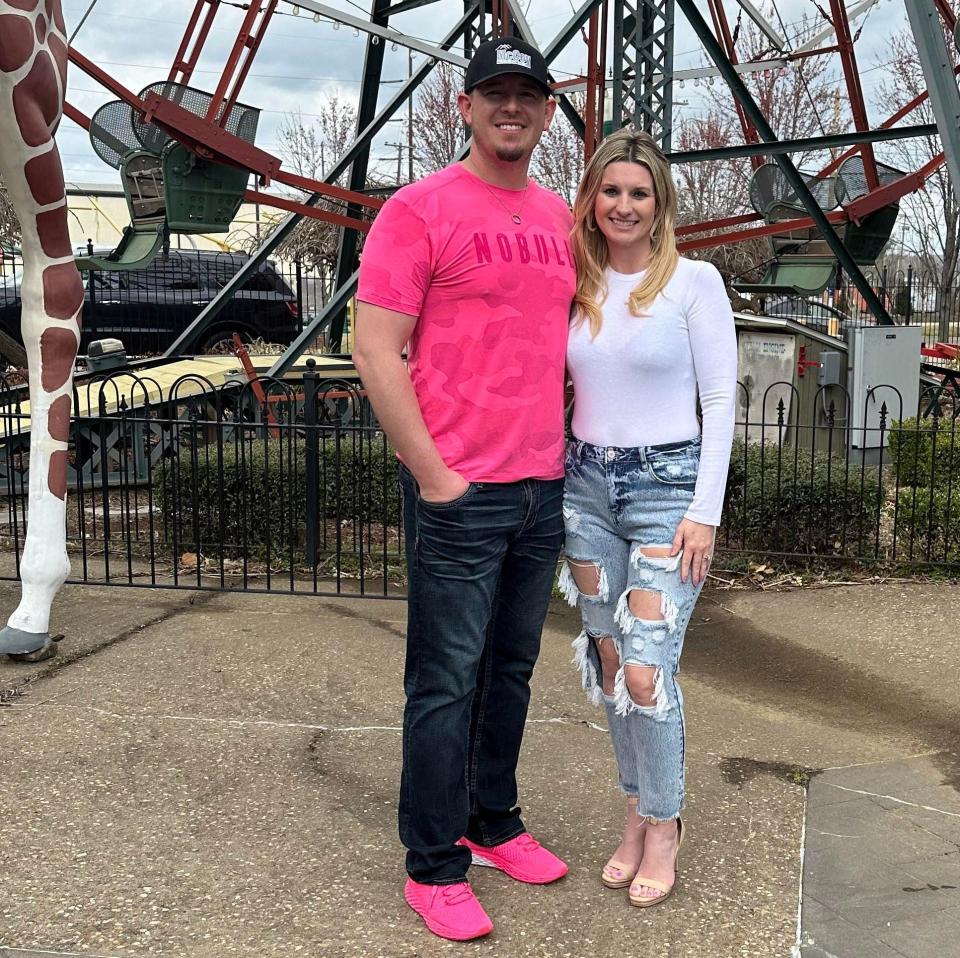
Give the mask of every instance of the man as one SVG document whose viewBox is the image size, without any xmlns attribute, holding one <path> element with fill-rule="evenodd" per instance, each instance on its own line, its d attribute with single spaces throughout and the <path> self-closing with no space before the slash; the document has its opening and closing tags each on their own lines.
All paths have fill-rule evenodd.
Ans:
<svg viewBox="0 0 960 958">
<path fill-rule="evenodd" d="M 505 38 L 481 44 L 468 68 L 458 110 L 473 132 L 470 157 L 399 191 L 379 212 L 363 251 L 354 360 L 382 426 L 400 455 L 409 589 L 402 776 L 399 814 L 400 836 L 408 850 L 405 898 L 434 933 L 464 941 L 487 934 L 493 926 L 465 879 L 470 860 L 497 868 L 523 882 L 548 883 L 565 875 L 567 866 L 528 835 L 517 807 L 516 768 L 529 700 L 529 688 L 562 540 L 563 396 L 565 346 L 575 275 L 569 247 L 570 213 L 563 201 L 526 178 L 531 154 L 554 115 L 545 60 L 533 46 Z"/>
</svg>

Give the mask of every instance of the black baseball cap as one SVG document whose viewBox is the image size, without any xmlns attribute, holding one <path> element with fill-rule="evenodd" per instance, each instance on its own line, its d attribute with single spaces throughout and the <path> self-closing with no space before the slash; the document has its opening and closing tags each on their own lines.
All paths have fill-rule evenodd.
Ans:
<svg viewBox="0 0 960 958">
<path fill-rule="evenodd" d="M 518 38 L 509 37 L 489 40 L 479 45 L 466 70 L 464 90 L 468 92 L 481 83 L 498 76 L 512 74 L 527 76 L 539 85 L 548 97 L 552 95 L 546 62 L 540 51 L 530 44 Z"/>
</svg>

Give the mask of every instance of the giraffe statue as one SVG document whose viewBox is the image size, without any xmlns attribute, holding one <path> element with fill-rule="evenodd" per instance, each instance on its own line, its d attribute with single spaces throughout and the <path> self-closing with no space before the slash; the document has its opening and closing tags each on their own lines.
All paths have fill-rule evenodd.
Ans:
<svg viewBox="0 0 960 958">
<path fill-rule="evenodd" d="M 49 634 L 49 617 L 54 596 L 68 575 L 70 566 L 65 544 L 67 453 L 74 364 L 79 342 L 83 284 L 74 262 L 68 231 L 64 176 L 54 136 L 62 114 L 66 85 L 68 47 L 60 0 L 0 0 L 0 172 L 20 221 L 23 261 L 21 329 L 29 368 L 30 424 L 29 512 L 20 572 L 22 583 L 21 602 L 0 633 L 0 653 L 36 661 L 56 651 Z"/>
</svg>

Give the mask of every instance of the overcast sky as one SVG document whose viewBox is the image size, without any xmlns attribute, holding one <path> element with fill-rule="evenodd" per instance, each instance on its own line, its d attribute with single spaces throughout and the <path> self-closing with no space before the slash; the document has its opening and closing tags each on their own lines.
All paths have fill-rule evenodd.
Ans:
<svg viewBox="0 0 960 958">
<path fill-rule="evenodd" d="M 241 95 L 243 100 L 262 109 L 257 144 L 265 150 L 276 151 L 276 126 L 285 114 L 298 109 L 306 118 L 316 113 L 329 94 L 355 99 L 359 91 L 365 40 L 347 26 L 335 31 L 329 21 L 316 22 L 305 10 L 293 17 L 294 4 L 282 0 Z M 165 79 L 195 0 L 99 0 L 74 41 L 76 48 L 136 93 L 150 82 Z M 886 38 L 906 23 L 903 0 L 881 0 L 871 11 L 856 48 L 868 100 Z M 89 146 L 88 133 L 65 118 L 58 134 L 67 180 L 74 183 L 117 183 L 117 173 L 98 159 Z M 244 12 L 236 7 L 223 5 L 192 82 L 210 91 L 214 88 Z M 415 37 L 435 41 L 448 31 L 462 11 L 462 0 L 442 0 L 397 18 L 390 25 Z M 527 16 L 541 47 L 550 42 L 571 14 L 571 0 L 530 0 Z M 70 70 L 68 99 L 88 116 L 113 96 L 74 66 Z M 701 65 L 706 58 L 695 35 L 678 12 L 675 52 L 675 70 Z M 407 74 L 407 53 L 386 47 L 382 103 Z M 814 0 L 778 0 L 777 7 L 788 37 L 802 14 L 818 15 Z M 575 38 L 553 72 L 558 79 L 582 72 L 585 59 L 583 42 Z M 63 0 L 68 32 L 73 32 L 92 0 Z M 400 125 L 388 128 L 375 144 L 374 155 L 383 158 L 396 151 L 384 144 L 397 138 Z M 358 15 L 369 11 L 368 0 L 326 0 L 327 4 Z M 697 110 L 696 92 L 689 83 L 675 96 L 688 102 L 687 110 Z M 725 0 L 728 15 L 734 20 L 737 8 L 734 0 Z M 697 1 L 706 16 L 706 0 Z"/>
</svg>

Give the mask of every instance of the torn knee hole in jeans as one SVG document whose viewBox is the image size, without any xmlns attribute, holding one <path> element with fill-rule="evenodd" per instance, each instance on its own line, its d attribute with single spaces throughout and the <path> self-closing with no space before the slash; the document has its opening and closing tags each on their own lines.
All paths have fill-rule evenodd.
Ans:
<svg viewBox="0 0 960 958">
<path fill-rule="evenodd" d="M 666 633 L 675 631 L 680 609 L 676 600 L 665 591 L 628 587 L 619 598 L 615 612 L 615 619 L 625 634 L 635 634 L 639 628 L 648 633 L 652 641 L 662 641 Z"/>
<path fill-rule="evenodd" d="M 559 578 L 558 588 L 569 604 L 575 606 L 580 595 L 589 600 L 604 602 L 609 600 L 609 586 L 605 569 L 598 561 L 574 559 L 566 556 Z"/>
<path fill-rule="evenodd" d="M 615 676 L 620 664 L 620 658 L 619 649 L 615 639 L 609 634 L 599 634 L 588 633 L 595 646 L 600 664 L 600 675 L 603 694 L 608 697 L 613 695 Z"/>
<path fill-rule="evenodd" d="M 648 665 L 637 663 L 627 663 L 618 670 L 614 685 L 614 706 L 618 715 L 625 715 L 635 712 L 650 716 L 659 721 L 664 721 L 669 710 L 669 704 L 664 689 L 664 672 L 662 666 Z"/>
<path fill-rule="evenodd" d="M 608 682 L 605 674 L 602 675 L 603 681 L 601 686 L 601 676 L 598 671 L 603 674 L 601 644 L 611 644 L 616 652 L 616 658 L 619 663 L 619 649 L 615 639 L 608 634 L 592 632 L 584 629 L 572 643 L 574 654 L 573 663 L 580 672 L 582 688 L 586 691 L 592 704 L 599 705 L 603 700 L 604 695 L 610 696 L 613 692 L 612 681 Z M 608 670 L 612 677 L 616 668 Z"/>
<path fill-rule="evenodd" d="M 641 573 L 641 578 L 647 581 L 651 581 L 655 572 L 673 572 L 678 571 L 682 555 L 682 550 L 675 556 L 670 554 L 673 548 L 672 544 L 652 545 L 644 545 L 636 544 L 630 552 L 630 564 Z"/>
</svg>

